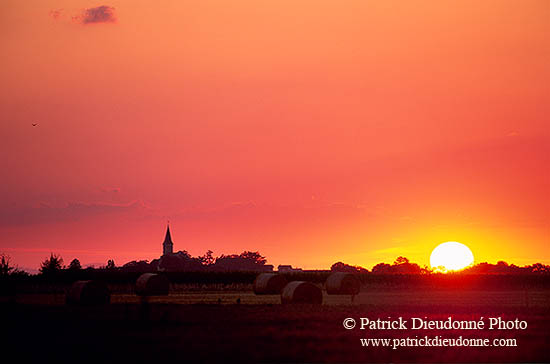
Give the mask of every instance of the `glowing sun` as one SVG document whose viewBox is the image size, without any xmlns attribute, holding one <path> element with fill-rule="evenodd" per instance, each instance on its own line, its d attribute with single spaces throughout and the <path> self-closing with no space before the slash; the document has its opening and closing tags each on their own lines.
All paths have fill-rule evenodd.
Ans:
<svg viewBox="0 0 550 364">
<path fill-rule="evenodd" d="M 474 261 L 473 253 L 467 246 L 458 242 L 444 242 L 437 246 L 432 252 L 430 258 L 430 266 L 437 271 L 454 271 L 462 269 L 471 265 Z"/>
</svg>

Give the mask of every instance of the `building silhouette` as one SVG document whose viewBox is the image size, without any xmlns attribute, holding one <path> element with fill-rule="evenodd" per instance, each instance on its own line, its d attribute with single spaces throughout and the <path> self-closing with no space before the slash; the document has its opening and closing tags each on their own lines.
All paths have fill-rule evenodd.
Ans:
<svg viewBox="0 0 550 364">
<path fill-rule="evenodd" d="M 159 258 L 152 260 L 150 264 L 145 263 L 148 269 L 164 272 L 171 271 L 202 271 L 206 270 L 217 271 L 255 271 L 268 272 L 273 271 L 273 265 L 269 265 L 265 264 L 265 260 L 259 264 L 255 259 L 242 255 L 247 252 L 240 255 L 234 254 L 226 256 L 222 255 L 209 264 L 204 264 L 200 257 L 192 257 L 186 250 L 174 252 L 174 244 L 172 240 L 169 223 L 167 226 L 165 236 L 162 246 L 162 254 Z"/>
<path fill-rule="evenodd" d="M 163 244 L 163 255 L 168 255 L 173 254 L 173 242 L 172 242 L 170 230 L 169 225 L 167 225 L 167 228 L 165 238 Z"/>
<path fill-rule="evenodd" d="M 290 265 L 279 265 L 278 268 L 278 272 L 284 273 L 293 272 L 299 272 L 303 271 L 302 268 L 294 268 Z"/>
</svg>

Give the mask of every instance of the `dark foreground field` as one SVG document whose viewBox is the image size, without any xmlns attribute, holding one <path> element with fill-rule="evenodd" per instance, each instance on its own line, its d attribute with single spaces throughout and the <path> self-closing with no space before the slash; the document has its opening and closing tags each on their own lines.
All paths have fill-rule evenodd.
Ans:
<svg viewBox="0 0 550 364">
<path fill-rule="evenodd" d="M 3 303 L 1 309 L 2 328 L 4 333 L 3 352 L 13 351 L 20 362 L 74 362 L 94 360 L 100 362 L 158 362 L 163 360 L 173 362 L 449 362 L 550 362 L 550 324 L 548 291 L 534 291 L 526 298 L 523 292 L 429 291 L 392 290 L 374 295 L 361 295 L 353 305 L 340 298 L 328 298 L 322 306 L 305 305 L 285 306 L 277 303 L 277 298 L 262 298 L 257 302 L 247 292 L 217 293 L 196 293 L 185 300 L 186 294 L 171 296 L 143 306 L 130 297 L 114 296 L 112 304 L 102 307 L 70 307 L 60 304 L 41 304 L 38 297 L 23 298 L 15 303 Z M 505 320 L 525 320 L 529 324 L 526 330 L 376 330 L 345 330 L 342 323 L 345 318 L 399 318 L 426 317 L 432 320 L 441 320 L 450 316 L 457 320 L 477 320 L 481 317 L 500 317 Z M 511 338 L 516 340 L 516 347 L 402 347 L 395 349 L 388 347 L 362 347 L 359 338 L 385 338 L 424 337 L 425 335 L 449 338 L 461 336 L 471 338 Z M 43 296 L 43 302 L 54 302 L 55 298 Z M 234 297 L 242 297 L 241 304 L 233 303 Z"/>
</svg>

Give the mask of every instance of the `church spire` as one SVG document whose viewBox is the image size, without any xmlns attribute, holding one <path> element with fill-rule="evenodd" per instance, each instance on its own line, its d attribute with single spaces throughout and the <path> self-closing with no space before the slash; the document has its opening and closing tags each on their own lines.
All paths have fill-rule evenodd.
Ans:
<svg viewBox="0 0 550 364">
<path fill-rule="evenodd" d="M 172 254 L 173 254 L 173 244 L 170 231 L 169 224 L 167 224 L 167 228 L 164 242 L 163 243 L 163 255 Z"/>
</svg>

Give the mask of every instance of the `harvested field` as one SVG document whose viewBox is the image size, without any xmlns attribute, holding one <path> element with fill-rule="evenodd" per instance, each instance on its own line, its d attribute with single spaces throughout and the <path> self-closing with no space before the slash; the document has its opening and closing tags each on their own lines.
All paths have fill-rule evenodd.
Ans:
<svg viewBox="0 0 550 364">
<path fill-rule="evenodd" d="M 149 300 L 146 314 L 136 295 L 113 294 L 111 304 L 103 307 L 73 307 L 64 305 L 64 295 L 30 295 L 17 297 L 17 303 L 2 303 L 1 318 L 7 331 L 12 333 L 5 346 L 9 350 L 15 350 L 22 359 L 36 360 L 53 352 L 60 361 L 67 361 L 83 352 L 90 353 L 89 359 L 127 362 L 132 361 L 162 360 L 218 362 L 232 360 L 251 362 L 463 362 L 550 362 L 549 345 L 550 319 L 547 314 L 550 305 L 549 290 L 528 291 L 528 302 L 524 291 L 415 291 L 394 290 L 376 292 L 362 292 L 352 305 L 347 297 L 324 295 L 323 305 L 281 305 L 278 296 L 257 296 L 250 292 L 177 292 L 165 297 L 154 297 Z M 518 318 L 529 322 L 526 330 L 437 331 L 429 330 L 344 330 L 343 319 L 350 317 L 388 318 L 401 316 L 408 320 L 412 317 L 448 318 L 477 321 L 480 317 L 501 317 L 507 320 Z M 513 347 L 469 347 L 463 348 L 427 347 L 362 347 L 360 338 L 398 338 L 414 336 L 438 335 L 451 338 L 461 335 L 468 338 L 514 338 L 518 345 Z M 236 304 L 237 298 L 241 298 L 241 304 Z M 34 350 L 27 349 L 30 344 Z"/>
</svg>

